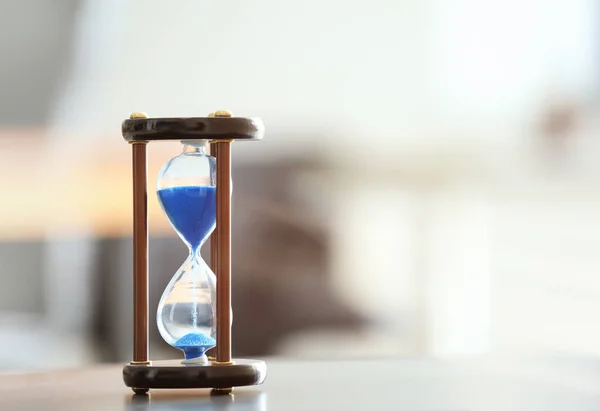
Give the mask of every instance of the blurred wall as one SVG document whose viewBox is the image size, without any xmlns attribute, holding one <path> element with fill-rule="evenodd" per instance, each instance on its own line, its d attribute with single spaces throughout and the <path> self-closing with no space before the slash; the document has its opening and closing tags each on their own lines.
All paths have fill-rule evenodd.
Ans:
<svg viewBox="0 0 600 411">
<path fill-rule="evenodd" d="M 70 45 L 74 34 L 73 30 L 78 14 L 79 0 L 64 0 L 53 2 L 30 0 L 12 2 L 0 2 L 0 55 L 3 56 L 0 66 L 0 87 L 2 94 L 0 101 L 0 126 L 38 126 L 46 123 L 50 109 L 54 104 L 60 83 L 66 78 L 66 71 L 71 53 Z"/>
<path fill-rule="evenodd" d="M 300 174 L 294 184 L 297 199 L 307 199 L 325 215 L 322 225 L 330 232 L 330 284 L 340 299 L 376 320 L 372 336 L 339 337 L 339 346 L 355 344 L 357 354 L 373 341 L 391 352 L 450 355 L 499 349 L 553 347 L 594 352 L 598 336 L 588 327 L 596 310 L 595 294 L 567 293 L 566 282 L 593 291 L 598 262 L 588 245 L 594 242 L 595 196 L 599 168 L 579 166 L 583 157 L 594 164 L 600 148 L 594 141 L 599 122 L 588 122 L 574 132 L 568 126 L 556 147 L 539 131 L 550 102 L 569 102 L 578 116 L 597 119 L 598 75 L 598 3 L 591 0 L 553 2 L 407 0 L 278 2 L 271 0 L 240 2 L 179 1 L 176 5 L 156 0 L 88 1 L 40 4 L 26 1 L 4 6 L 2 48 L 7 57 L 0 78 L 7 97 L 1 99 L 3 125 L 46 125 L 43 168 L 30 180 L 44 187 L 70 180 L 76 193 L 78 175 L 98 163 L 109 176 L 123 150 L 118 124 L 132 111 L 144 110 L 152 116 L 194 116 L 225 107 L 240 115 L 259 115 L 266 120 L 268 135 L 258 148 L 252 144 L 235 146 L 235 164 L 264 163 L 296 158 L 316 160 L 312 175 Z M 93 284 L 88 268 L 95 264 L 93 224 L 74 202 L 63 202 L 59 211 L 79 224 L 77 234 L 61 245 L 59 227 L 45 232 L 48 243 L 41 261 L 32 261 L 29 268 L 44 267 L 42 292 L 52 330 L 69 330 L 84 323 L 90 313 L 71 309 L 86 307 Z M 323 345 L 309 339 L 294 352 L 322 352 Z M 11 153 L 11 167 L 34 168 Z M 548 145 L 557 149 L 559 160 L 547 155 Z M 39 306 L 35 289 L 31 311 Z M 103 150 L 87 148 L 95 141 Z"/>
<path fill-rule="evenodd" d="M 276 148 L 301 149 L 308 142 L 303 136 L 308 126 L 319 133 L 312 142 L 347 153 L 362 149 L 362 141 L 385 143 L 385 149 L 370 147 L 378 157 L 417 146 L 438 144 L 440 139 L 459 143 L 466 138 L 519 144 L 523 138 L 523 127 L 532 123 L 548 93 L 558 93 L 585 99 L 597 86 L 598 58 L 595 21 L 597 3 L 590 0 L 570 2 L 507 2 L 463 0 L 452 2 L 438 0 L 354 2 L 328 1 L 280 2 L 268 0 L 245 2 L 180 1 L 176 8 L 164 2 L 132 0 L 124 2 L 83 2 L 73 45 L 74 56 L 69 79 L 55 117 L 59 123 L 93 126 L 93 130 L 107 130 L 134 109 L 165 115 L 194 115 L 226 106 L 235 113 L 261 113 L 272 131 L 295 129 L 299 137 L 267 142 L 265 149 L 274 154 Z"/>
</svg>

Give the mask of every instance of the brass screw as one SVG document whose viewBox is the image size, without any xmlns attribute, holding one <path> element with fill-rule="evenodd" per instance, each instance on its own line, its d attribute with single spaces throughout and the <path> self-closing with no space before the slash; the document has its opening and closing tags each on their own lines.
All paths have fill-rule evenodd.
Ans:
<svg viewBox="0 0 600 411">
<path fill-rule="evenodd" d="M 130 114 L 130 119 L 144 119 L 148 118 L 148 115 L 146 113 L 142 112 L 134 112 Z"/>
<path fill-rule="evenodd" d="M 232 113 L 230 111 L 226 110 L 218 110 L 214 113 L 214 117 L 232 117 Z"/>
</svg>

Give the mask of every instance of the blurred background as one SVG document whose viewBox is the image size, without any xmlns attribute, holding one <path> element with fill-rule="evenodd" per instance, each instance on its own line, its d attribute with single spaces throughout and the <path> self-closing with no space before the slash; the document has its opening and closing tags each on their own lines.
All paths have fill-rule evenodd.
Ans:
<svg viewBox="0 0 600 411">
<path fill-rule="evenodd" d="M 263 117 L 268 131 L 263 143 L 234 144 L 233 290 L 235 355 L 310 358 L 405 356 L 449 357 L 553 351 L 592 356 L 600 355 L 600 252 L 600 73 L 600 4 L 592 0 L 500 0 L 244 1 L 72 0 L 48 1 L 0 1 L 0 181 L 2 190 L 0 236 L 0 371 L 24 371 L 130 360 L 132 316 L 131 182 L 130 149 L 120 136 L 120 123 L 135 110 L 157 117 L 203 116 L 217 109 L 230 109 L 235 115 Z M 149 196 L 151 315 L 165 287 L 188 253 L 169 225 L 152 192 Z M 178 143 L 155 143 L 149 146 L 150 188 L 162 164 L 182 150 Z M 151 319 L 151 357 L 176 359 L 181 355 L 161 340 Z"/>
</svg>

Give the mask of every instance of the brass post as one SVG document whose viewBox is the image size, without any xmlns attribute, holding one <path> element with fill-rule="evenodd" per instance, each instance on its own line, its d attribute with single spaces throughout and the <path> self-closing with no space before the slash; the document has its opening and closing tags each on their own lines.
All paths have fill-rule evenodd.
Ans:
<svg viewBox="0 0 600 411">
<path fill-rule="evenodd" d="M 215 365 L 225 365 L 232 364 L 231 357 L 231 140 L 217 140 L 211 146 L 216 148 L 216 172 L 217 176 L 216 195 L 216 250 L 215 254 L 216 259 L 217 293 L 217 340 Z M 214 117 L 232 117 L 231 113 L 225 110 L 219 110 L 214 113 Z"/>
<path fill-rule="evenodd" d="M 210 242 L 210 267 L 212 271 L 216 277 L 218 270 L 218 236 L 216 226 L 215 229 L 211 235 Z M 218 156 L 218 145 L 211 141 L 210 148 L 210 155 L 216 159 Z M 216 361 L 216 346 L 207 352 L 207 356 L 210 361 Z M 208 117 L 214 116 L 214 113 L 210 113 Z"/>
<path fill-rule="evenodd" d="M 217 261 L 218 263 L 218 236 L 216 226 L 211 236 L 210 248 L 211 246 L 210 263 L 210 267 L 214 274 L 216 275 L 218 269 Z M 218 157 L 218 144 L 210 144 L 210 155 L 216 158 Z"/>
<path fill-rule="evenodd" d="M 221 364 L 231 364 L 231 358 L 231 257 L 231 145 L 231 141 L 220 141 L 214 144 L 218 146 L 217 157 L 216 219 L 217 223 L 216 229 L 217 235 L 217 293 L 217 347 L 216 363 Z"/>
<path fill-rule="evenodd" d="M 149 364 L 148 357 L 148 230 L 147 195 L 147 142 L 132 142 L 133 201 L 133 289 L 134 311 L 133 358 L 132 364 Z M 144 113 L 132 113 L 131 118 L 148 118 Z"/>
</svg>

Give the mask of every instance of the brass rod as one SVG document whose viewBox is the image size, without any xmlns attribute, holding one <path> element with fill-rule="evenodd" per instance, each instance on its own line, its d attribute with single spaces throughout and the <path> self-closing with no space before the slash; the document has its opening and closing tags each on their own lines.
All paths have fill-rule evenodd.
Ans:
<svg viewBox="0 0 600 411">
<path fill-rule="evenodd" d="M 216 276 L 217 271 L 218 253 L 218 235 L 216 227 L 211 235 L 210 246 L 210 252 L 211 250 L 210 259 L 210 267 L 213 272 Z M 218 153 L 218 144 L 214 143 L 210 145 L 210 155 L 216 159 L 218 156 L 217 151 Z"/>
<path fill-rule="evenodd" d="M 148 363 L 148 225 L 147 202 L 147 167 L 146 144 L 132 144 L 133 192 L 133 276 L 134 324 L 133 347 L 133 363 Z"/>
<path fill-rule="evenodd" d="M 217 298 L 216 302 L 217 308 L 217 334 L 216 361 L 223 364 L 231 362 L 231 243 L 231 142 L 217 142 L 212 145 L 217 146 L 216 171 L 217 176 L 216 195 L 216 211 L 217 255 L 216 276 Z"/>
<path fill-rule="evenodd" d="M 217 275 L 218 259 L 218 236 L 216 226 L 215 229 L 211 235 L 210 242 L 210 267 L 215 276 Z M 210 144 L 210 155 L 217 159 L 218 146 L 215 142 L 214 144 Z M 212 348 L 207 352 L 207 356 L 211 359 L 216 359 L 216 348 Z"/>
</svg>

